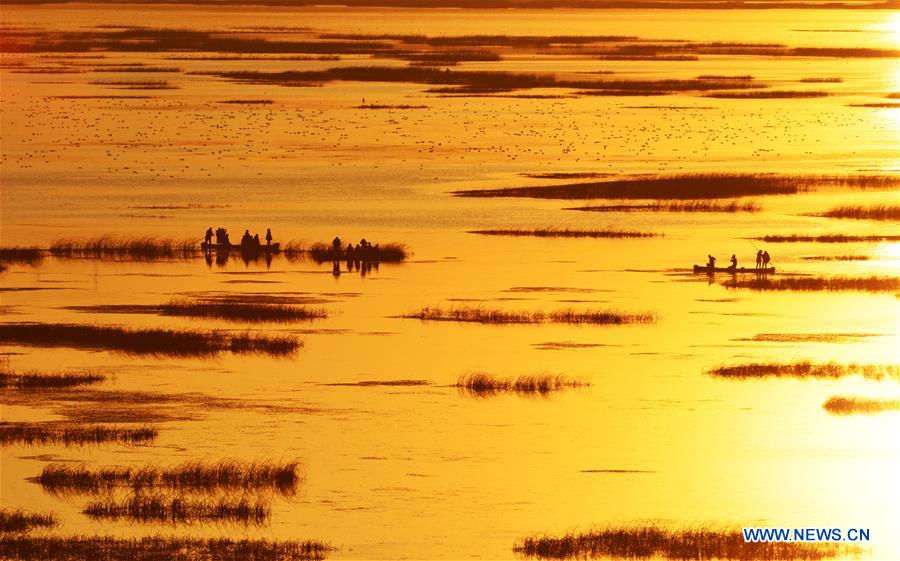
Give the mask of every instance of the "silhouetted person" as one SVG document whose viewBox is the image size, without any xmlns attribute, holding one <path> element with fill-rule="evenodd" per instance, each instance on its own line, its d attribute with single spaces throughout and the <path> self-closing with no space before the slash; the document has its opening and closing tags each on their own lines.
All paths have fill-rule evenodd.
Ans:
<svg viewBox="0 0 900 561">
<path fill-rule="evenodd" d="M 758 250 L 757 254 L 756 255 L 756 268 L 758 268 L 762 267 L 763 259 L 763 254 L 762 250 Z"/>
<path fill-rule="evenodd" d="M 768 265 L 770 261 L 770 257 L 767 251 L 764 251 L 762 257 L 763 268 L 768 268 Z"/>
<path fill-rule="evenodd" d="M 339 256 L 342 250 L 342 243 L 339 237 L 336 236 L 333 240 L 332 243 L 332 248 L 335 255 L 335 256 Z"/>
<path fill-rule="evenodd" d="M 222 242 L 225 246 L 230 248 L 231 244 L 229 235 L 227 231 L 223 228 L 222 233 L 223 231 L 223 242 Z"/>
<path fill-rule="evenodd" d="M 710 268 L 715 268 L 715 264 L 716 258 L 711 255 L 708 255 L 708 262 L 707 267 Z"/>
<path fill-rule="evenodd" d="M 353 245 L 349 243 L 346 249 L 346 260 L 347 258 L 348 262 L 353 260 L 354 252 Z"/>
<path fill-rule="evenodd" d="M 252 239 L 251 235 L 249 234 L 249 230 L 245 230 L 245 232 L 241 240 L 241 246 L 246 247 L 251 243 Z"/>
<path fill-rule="evenodd" d="M 211 227 L 209 227 L 205 234 L 205 242 L 208 246 L 211 242 L 213 237 L 213 231 Z"/>
<path fill-rule="evenodd" d="M 737 260 L 736 255 L 733 254 L 731 257 L 730 262 L 731 260 L 731 264 L 729 268 L 734 269 L 738 268 L 737 267 Z"/>
<path fill-rule="evenodd" d="M 260 239 L 258 234 L 255 234 L 252 239 L 252 247 L 257 250 L 261 247 L 261 244 Z"/>
<path fill-rule="evenodd" d="M 271 246 L 271 241 L 272 243 L 273 237 L 271 231 L 268 227 L 267 230 L 265 238 L 267 246 Z"/>
</svg>

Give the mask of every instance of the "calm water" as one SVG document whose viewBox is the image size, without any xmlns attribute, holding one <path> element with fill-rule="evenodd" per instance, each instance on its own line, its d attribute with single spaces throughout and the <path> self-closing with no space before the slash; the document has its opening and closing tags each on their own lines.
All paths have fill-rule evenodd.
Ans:
<svg viewBox="0 0 900 561">
<path fill-rule="evenodd" d="M 696 61 L 607 61 L 512 53 L 502 61 L 464 63 L 460 68 L 575 73 L 609 70 L 627 78 L 691 78 L 705 74 L 750 74 L 778 89 L 826 90 L 832 96 L 815 99 L 728 100 L 692 95 L 566 98 L 438 97 L 418 84 L 334 82 L 318 87 L 243 84 L 196 72 L 308 69 L 399 62 L 346 54 L 340 61 L 251 61 L 169 60 L 175 53 L 104 53 L 103 63 L 140 63 L 181 68 L 175 73 L 20 73 L 17 65 L 72 64 L 52 53 L 2 55 L 2 245 L 47 245 L 56 238 L 102 234 L 200 236 L 207 226 L 274 232 L 276 239 L 405 241 L 414 253 L 412 260 L 359 275 L 309 261 L 208 265 L 203 260 L 145 263 L 47 259 L 40 267 L 14 266 L 0 276 L 3 320 L 244 329 L 242 324 L 130 314 L 86 314 L 63 307 L 102 304 L 157 304 L 175 296 L 214 293 L 299 293 L 321 300 L 332 316 L 314 323 L 249 326 L 254 331 L 297 333 L 307 345 L 292 359 L 222 355 L 212 359 L 171 359 L 85 351 L 4 346 L 14 370 L 94 368 L 114 376 L 97 389 L 231 398 L 230 407 L 199 406 L 188 397 L 164 408 L 184 419 L 159 423 L 160 437 L 151 447 L 3 447 L 2 506 L 54 511 L 62 517 L 61 533 L 234 535 L 321 539 L 339 547 L 335 559 L 496 559 L 512 557 L 511 544 L 526 535 L 650 521 L 671 525 L 871 527 L 874 560 L 900 556 L 898 487 L 900 414 L 829 416 L 821 406 L 832 395 L 898 398 L 897 382 L 713 379 L 703 371 L 724 363 L 801 360 L 895 364 L 900 337 L 896 294 L 756 292 L 729 289 L 683 272 L 709 253 L 749 264 L 760 243 L 746 238 L 779 233 L 899 234 L 897 224 L 807 216 L 841 204 L 896 204 L 896 192 L 829 192 L 755 199 L 764 209 L 758 214 L 596 213 L 562 210 L 582 201 L 453 198 L 449 190 L 560 183 L 524 177 L 526 173 L 592 172 L 617 174 L 675 172 L 888 173 L 900 168 L 898 110 L 848 106 L 875 102 L 900 89 L 898 59 L 702 56 Z M 301 33 L 468 35 L 633 35 L 650 39 L 780 43 L 792 46 L 898 48 L 897 14 L 866 11 L 570 11 L 510 12 L 227 9 L 61 6 L 3 9 L 3 26 L 75 31 L 124 24 L 213 30 L 281 26 L 310 28 Z M 298 498 L 276 500 L 268 526 L 198 525 L 176 527 L 91 521 L 80 513 L 87 499 L 55 497 L 29 481 L 50 460 L 84 462 L 95 467 L 224 458 L 303 460 L 306 481 Z M 395 317 L 423 306 L 457 303 L 521 310 L 612 308 L 660 313 L 659 324 L 624 327 L 429 323 Z M 822 275 L 900 274 L 900 243 L 826 244 L 766 245 L 781 271 Z M 508 395 L 476 400 L 448 386 L 471 370 L 506 376 L 545 371 L 587 379 L 592 386 L 539 399 Z M 506 238 L 469 235 L 470 228 L 552 227 L 649 230 L 665 237 L 635 240 Z M 46 400 L 30 405 L 7 393 L 2 411 L 3 421 L 63 419 L 64 404 Z M 835 343 L 772 343 L 741 340 L 762 333 L 865 333 L 871 336 Z M 165 80 L 178 89 L 125 92 L 92 83 L 101 80 Z M 335 385 L 405 379 L 426 379 L 431 385 L 408 387 Z M 803 256 L 869 254 L 868 262 L 812 261 Z M 57 95 L 148 95 L 147 99 L 59 99 Z M 364 103 L 424 105 L 424 109 L 359 110 Z M 270 105 L 226 105 L 220 100 L 273 99 Z M 797 83 L 807 77 L 842 77 L 840 83 Z"/>
</svg>

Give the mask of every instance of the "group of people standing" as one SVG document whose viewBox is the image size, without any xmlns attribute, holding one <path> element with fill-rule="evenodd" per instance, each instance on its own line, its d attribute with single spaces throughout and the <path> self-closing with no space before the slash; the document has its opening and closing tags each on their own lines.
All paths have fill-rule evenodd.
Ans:
<svg viewBox="0 0 900 561">
<path fill-rule="evenodd" d="M 375 260 L 380 249 L 379 244 L 372 245 L 364 238 L 354 247 L 352 243 L 348 243 L 346 249 L 344 249 L 340 238 L 336 236 L 332 242 L 332 251 L 335 259 L 345 259 L 349 261 L 362 261 Z"/>
<path fill-rule="evenodd" d="M 756 269 L 766 269 L 771 261 L 770 254 L 766 251 L 758 250 L 756 257 Z M 708 255 L 708 259 L 707 268 L 714 269 L 715 267 L 716 258 L 712 255 Z M 733 254 L 730 259 L 730 263 L 729 269 L 737 269 L 737 260 L 736 255 Z"/>
<path fill-rule="evenodd" d="M 225 228 L 219 227 L 213 232 L 212 227 L 209 227 L 205 234 L 205 242 L 207 246 L 211 245 L 213 237 L 215 236 L 215 244 L 219 246 L 231 247 L 231 244 L 228 232 Z M 259 249 L 261 245 L 259 234 L 250 235 L 249 230 L 246 230 L 242 237 L 240 245 L 242 249 Z M 273 239 L 271 230 L 267 228 L 265 237 L 266 245 L 270 247 Z"/>
</svg>

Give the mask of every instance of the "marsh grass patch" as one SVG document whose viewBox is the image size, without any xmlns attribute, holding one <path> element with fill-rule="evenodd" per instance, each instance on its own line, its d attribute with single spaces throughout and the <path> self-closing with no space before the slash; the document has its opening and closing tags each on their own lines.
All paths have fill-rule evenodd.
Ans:
<svg viewBox="0 0 900 561">
<path fill-rule="evenodd" d="M 859 364 L 855 363 L 841 364 L 836 362 L 820 363 L 815 363 L 811 361 L 797 361 L 786 363 L 775 362 L 751 363 L 716 367 L 707 371 L 707 374 L 716 377 L 730 379 L 790 378 L 806 379 L 810 378 L 821 379 L 838 379 L 851 376 L 859 376 L 869 380 L 879 381 L 886 380 L 900 380 L 900 367 L 893 365 L 871 364 Z"/>
</svg>

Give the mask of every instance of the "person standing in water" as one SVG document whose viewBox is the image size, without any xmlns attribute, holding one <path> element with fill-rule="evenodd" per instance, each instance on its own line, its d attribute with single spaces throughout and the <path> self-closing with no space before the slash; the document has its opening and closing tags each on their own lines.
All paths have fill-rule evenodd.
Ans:
<svg viewBox="0 0 900 561">
<path fill-rule="evenodd" d="M 213 235 L 213 231 L 211 227 L 209 227 L 205 234 L 205 243 L 210 246 L 212 239 Z"/>
<path fill-rule="evenodd" d="M 731 257 L 730 262 L 731 260 L 731 264 L 729 268 L 734 269 L 738 268 L 737 267 L 737 259 L 735 254 L 734 253 Z"/>
<path fill-rule="evenodd" d="M 708 255 L 708 260 L 707 267 L 711 269 L 715 268 L 715 264 L 716 258 L 711 255 Z"/>
<path fill-rule="evenodd" d="M 267 230 L 265 238 L 267 246 L 271 246 L 271 241 L 272 243 L 273 237 L 271 231 L 268 227 Z"/>
<path fill-rule="evenodd" d="M 758 251 L 756 255 L 756 267 L 757 269 L 762 267 L 763 258 L 763 254 L 762 250 L 758 250 Z"/>
<path fill-rule="evenodd" d="M 768 268 L 768 265 L 770 261 L 770 257 L 767 251 L 764 251 L 762 257 L 763 268 Z"/>
</svg>

